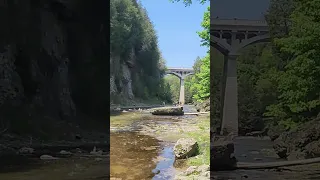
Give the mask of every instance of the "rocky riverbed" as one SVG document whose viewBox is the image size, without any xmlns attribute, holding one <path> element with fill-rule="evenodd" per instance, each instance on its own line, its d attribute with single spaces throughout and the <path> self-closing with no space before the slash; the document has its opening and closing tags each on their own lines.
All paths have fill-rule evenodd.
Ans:
<svg viewBox="0 0 320 180">
<path fill-rule="evenodd" d="M 111 178 L 132 179 L 180 179 L 201 178 L 209 179 L 209 166 L 206 171 L 202 173 L 203 169 L 203 164 L 209 164 L 209 147 L 207 147 L 207 162 L 199 162 L 204 159 L 204 152 L 192 154 L 188 161 L 184 159 L 181 160 L 176 158 L 178 152 L 175 152 L 176 142 L 181 138 L 190 138 L 192 135 L 203 151 L 206 146 L 197 137 L 194 133 L 198 132 L 206 137 L 208 143 L 210 138 L 209 129 L 209 120 L 208 115 L 201 116 L 154 116 L 149 113 L 141 112 L 125 112 L 121 115 L 115 117 L 115 121 L 111 121 L 111 148 L 110 152 Z M 185 141 L 181 140 L 180 142 L 184 142 L 182 148 L 189 152 L 193 152 L 193 141 Z M 184 110 L 188 112 L 189 110 L 187 106 Z M 121 120 L 120 116 L 127 118 Z"/>
</svg>

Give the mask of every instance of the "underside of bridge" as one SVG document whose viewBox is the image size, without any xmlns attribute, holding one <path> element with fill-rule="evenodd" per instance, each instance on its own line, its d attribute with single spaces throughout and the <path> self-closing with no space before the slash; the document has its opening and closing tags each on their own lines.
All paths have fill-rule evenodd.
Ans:
<svg viewBox="0 0 320 180">
<path fill-rule="evenodd" d="M 252 44 L 260 42 L 264 42 L 269 41 L 269 36 L 267 23 L 265 21 L 257 20 L 222 19 L 213 18 L 211 19 L 210 36 L 211 34 L 210 43 L 211 47 L 215 48 L 219 51 L 224 55 L 224 64 L 222 80 L 221 86 L 222 91 L 221 98 L 221 130 L 220 134 L 222 135 L 231 134 L 238 135 L 239 122 L 238 121 L 238 94 L 237 71 L 237 58 L 239 55 L 241 49 Z"/>
<path fill-rule="evenodd" d="M 191 68 L 168 68 L 166 74 L 171 74 L 177 76 L 180 80 L 180 90 L 179 101 L 179 105 L 184 105 L 185 103 L 185 96 L 184 81 L 187 76 L 192 75 L 194 74 L 194 70 Z"/>
</svg>

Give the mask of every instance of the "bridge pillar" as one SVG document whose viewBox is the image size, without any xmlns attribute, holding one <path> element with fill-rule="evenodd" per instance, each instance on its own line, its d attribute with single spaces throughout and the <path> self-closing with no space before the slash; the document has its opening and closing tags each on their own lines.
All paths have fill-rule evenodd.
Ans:
<svg viewBox="0 0 320 180">
<path fill-rule="evenodd" d="M 221 130 L 220 134 L 222 135 L 226 135 L 230 133 L 233 133 L 234 135 L 238 135 L 238 95 L 237 74 L 237 60 L 236 62 L 237 55 L 229 55 L 225 56 L 225 65 L 223 75 L 223 82 L 224 86 L 221 90 L 225 92 L 222 98 L 223 102 L 222 117 Z"/>
<path fill-rule="evenodd" d="M 184 105 L 185 103 L 185 97 L 184 82 L 184 77 L 181 77 L 180 80 L 180 88 L 179 103 L 180 105 Z"/>
</svg>

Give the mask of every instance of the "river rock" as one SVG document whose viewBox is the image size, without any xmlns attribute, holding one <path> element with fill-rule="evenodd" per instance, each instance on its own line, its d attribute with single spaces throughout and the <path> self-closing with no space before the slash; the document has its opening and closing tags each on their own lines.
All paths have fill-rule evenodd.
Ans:
<svg viewBox="0 0 320 180">
<path fill-rule="evenodd" d="M 280 135 L 286 131 L 286 128 L 282 125 L 271 125 L 268 128 L 268 130 L 267 134 L 270 138 L 272 142 L 273 141 L 277 139 Z"/>
<path fill-rule="evenodd" d="M 42 160 L 53 160 L 60 159 L 49 155 L 41 155 L 40 158 Z"/>
<path fill-rule="evenodd" d="M 65 150 L 61 150 L 60 153 L 62 155 L 72 155 L 72 153 L 68 151 Z"/>
<path fill-rule="evenodd" d="M 184 112 L 182 107 L 163 107 L 159 108 L 155 108 L 151 110 L 151 113 L 154 115 L 170 115 L 175 116 L 184 115 Z"/>
<path fill-rule="evenodd" d="M 282 158 L 289 158 L 289 156 L 291 160 L 298 159 L 308 158 L 313 157 L 320 157 L 320 146 L 319 148 L 320 142 L 319 143 L 320 135 L 320 122 L 318 119 L 311 121 L 304 124 L 299 127 L 298 129 L 287 132 L 282 133 L 274 142 L 274 149 L 279 157 Z"/>
<path fill-rule="evenodd" d="M 213 142 L 211 146 L 211 159 L 210 163 L 212 168 L 212 170 L 229 170 L 234 169 L 235 166 L 237 161 L 235 157 L 233 156 L 234 150 L 234 145 L 232 141 L 220 141 L 222 140 L 214 142 Z"/>
<path fill-rule="evenodd" d="M 35 149 L 27 147 L 23 147 L 19 149 L 19 154 L 31 154 L 35 151 L 33 150 Z"/>
<path fill-rule="evenodd" d="M 174 152 L 176 159 L 183 159 L 189 157 L 191 157 L 197 155 L 198 151 L 198 145 L 197 141 L 193 138 L 180 138 L 176 143 L 174 147 Z"/>
</svg>

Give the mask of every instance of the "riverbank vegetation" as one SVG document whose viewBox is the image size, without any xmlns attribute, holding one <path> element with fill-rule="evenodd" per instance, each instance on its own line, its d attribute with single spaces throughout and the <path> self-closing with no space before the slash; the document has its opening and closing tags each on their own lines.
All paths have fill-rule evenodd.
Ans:
<svg viewBox="0 0 320 180">
<path fill-rule="evenodd" d="M 195 157 L 192 157 L 187 160 L 187 164 L 191 166 L 199 166 L 204 164 L 209 165 L 210 163 L 210 117 L 208 116 L 201 116 L 203 117 L 198 117 L 197 122 L 198 120 L 197 126 L 198 124 L 199 129 L 196 131 L 186 133 L 186 137 L 190 137 L 195 139 L 197 142 L 199 146 L 199 155 Z"/>
</svg>

